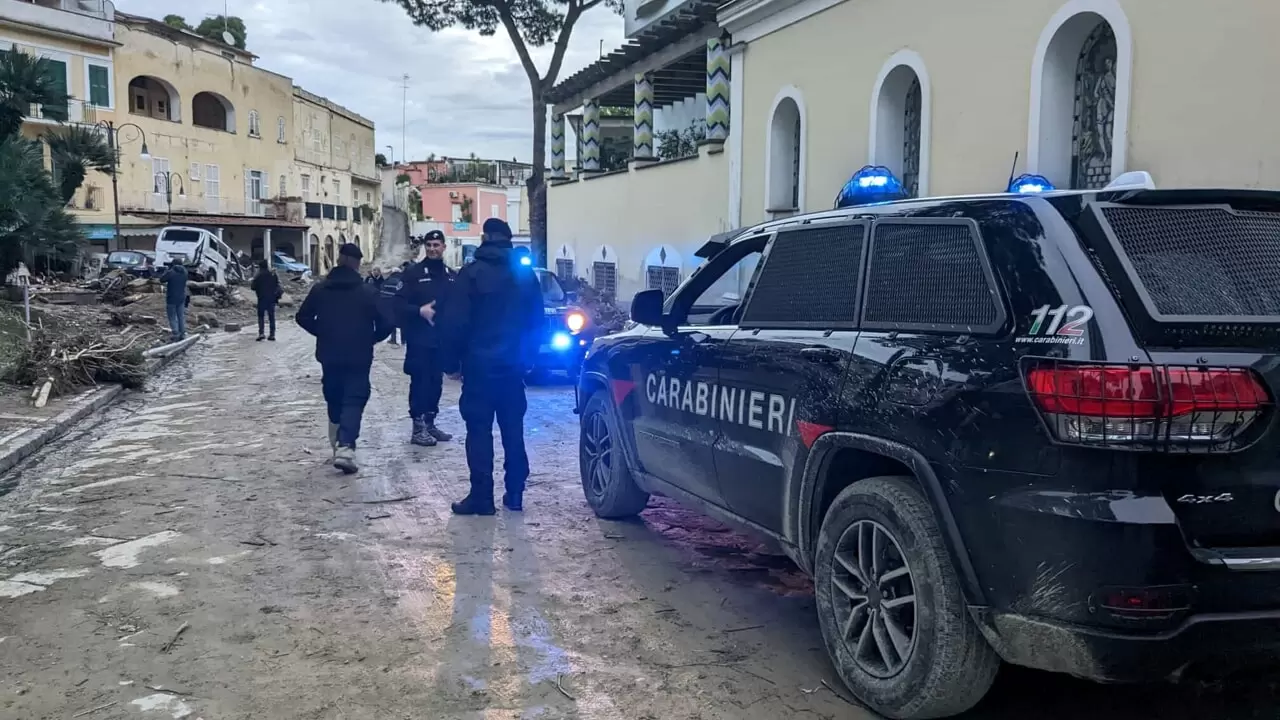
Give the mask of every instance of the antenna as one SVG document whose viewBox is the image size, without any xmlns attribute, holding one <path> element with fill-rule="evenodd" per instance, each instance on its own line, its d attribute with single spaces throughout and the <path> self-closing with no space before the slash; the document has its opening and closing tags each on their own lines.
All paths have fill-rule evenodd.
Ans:
<svg viewBox="0 0 1280 720">
<path fill-rule="evenodd" d="M 229 29 L 229 23 L 228 14 L 229 12 L 227 0 L 224 0 L 224 31 L 222 34 L 222 38 L 226 44 L 235 46 L 235 39 Z"/>
<path fill-rule="evenodd" d="M 1018 158 L 1019 156 L 1019 151 L 1015 151 L 1015 153 L 1011 167 L 1009 176 L 1008 180 L 1006 184 L 1006 188 L 1012 186 L 1014 180 Z"/>
</svg>

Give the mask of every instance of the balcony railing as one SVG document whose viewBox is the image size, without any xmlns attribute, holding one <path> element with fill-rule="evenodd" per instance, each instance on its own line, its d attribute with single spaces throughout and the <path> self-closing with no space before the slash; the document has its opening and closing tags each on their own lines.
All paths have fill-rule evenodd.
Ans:
<svg viewBox="0 0 1280 720">
<path fill-rule="evenodd" d="M 114 5 L 108 0 L 0 0 L 0 16 L 18 22 L 42 27 L 100 40 L 111 41 L 114 37 Z"/>
</svg>

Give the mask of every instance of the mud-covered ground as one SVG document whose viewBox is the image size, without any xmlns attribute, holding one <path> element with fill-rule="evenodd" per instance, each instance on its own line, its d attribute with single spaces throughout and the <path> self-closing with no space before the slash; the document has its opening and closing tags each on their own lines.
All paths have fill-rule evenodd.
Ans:
<svg viewBox="0 0 1280 720">
<path fill-rule="evenodd" d="M 751 539 L 660 501 L 635 523 L 599 522 L 586 508 L 579 485 L 571 388 L 532 389 L 527 429 L 534 472 L 524 513 L 487 518 L 452 518 L 447 505 L 465 491 L 462 439 L 430 450 L 407 446 L 401 349 L 380 347 L 357 477 L 343 477 L 329 467 L 317 368 L 299 331 L 283 323 L 280 343 L 254 343 L 251 334 L 211 337 L 153 383 L 153 387 L 88 422 L 17 473 L 16 490 L 0 498 L 0 719 L 197 718 L 206 720 L 615 718 L 658 720 L 772 720 L 786 718 L 871 718 L 841 696 L 817 631 L 809 582 L 782 558 L 763 553 Z M 1275 718 L 1277 706 L 1263 683 L 1183 687 L 1110 688 L 1012 669 L 970 718 L 980 720 L 1083 718 Z M 456 387 L 447 387 L 441 425 L 461 435 Z"/>
</svg>

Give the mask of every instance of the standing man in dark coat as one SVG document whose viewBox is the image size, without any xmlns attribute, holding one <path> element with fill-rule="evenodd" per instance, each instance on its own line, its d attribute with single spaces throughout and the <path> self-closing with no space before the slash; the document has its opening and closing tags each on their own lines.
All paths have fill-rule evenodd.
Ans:
<svg viewBox="0 0 1280 720">
<path fill-rule="evenodd" d="M 466 425 L 466 453 L 470 474 L 470 491 L 465 499 L 452 505 L 455 515 L 494 515 L 493 463 L 494 459 L 492 427 L 496 417 L 505 455 L 503 504 L 509 511 L 522 511 L 522 496 L 530 469 L 523 436 L 523 420 L 527 407 L 524 378 L 537 356 L 540 330 L 545 323 L 540 284 L 531 268 L 521 266 L 512 252 L 511 231 L 506 222 L 493 217 L 484 223 L 482 243 L 475 253 L 475 261 L 459 271 L 442 318 L 445 340 L 443 358 L 445 372 L 462 378 L 463 385 L 459 408 Z"/>
<path fill-rule="evenodd" d="M 398 335 L 402 335 L 397 309 L 397 297 L 403 284 L 403 274 L 411 264 L 406 261 L 397 269 L 393 270 L 387 275 L 378 280 L 377 285 L 384 312 L 388 313 L 395 321 L 395 325 L 390 336 L 389 345 L 399 345 Z"/>
<path fill-rule="evenodd" d="M 186 268 L 177 258 L 171 260 L 168 267 L 159 277 L 160 282 L 166 286 L 166 315 L 170 325 L 173 341 L 179 341 L 185 339 L 186 327 L 186 317 L 188 272 Z"/>
<path fill-rule="evenodd" d="M 330 441 L 334 449 L 333 465 L 349 475 L 358 471 L 355 453 L 364 408 L 371 394 L 370 376 L 375 344 L 385 339 L 394 327 L 391 318 L 382 310 L 377 293 L 363 282 L 359 270 L 362 253 L 357 245 L 346 243 L 339 250 L 339 262 L 321 282 L 314 286 L 300 307 L 296 319 L 301 327 L 316 338 L 316 358 L 322 367 L 322 386 L 328 412 Z"/>
<path fill-rule="evenodd" d="M 440 230 L 431 230 L 422 243 L 425 254 L 424 260 L 407 268 L 401 277 L 401 288 L 397 296 L 397 316 L 407 350 L 404 363 L 404 372 L 410 376 L 409 399 L 409 413 L 413 423 L 411 444 L 429 447 L 452 439 L 452 435 L 436 427 L 435 420 L 439 412 L 443 374 L 441 366 L 439 332 L 427 316 L 443 311 L 456 273 L 444 264 L 445 236 Z"/>
<path fill-rule="evenodd" d="M 264 259 L 259 264 L 259 269 L 252 281 L 251 288 L 255 293 L 257 301 L 257 310 L 259 334 L 256 340 L 261 341 L 268 338 L 271 342 L 276 340 L 276 307 L 283 293 L 278 277 L 271 269 L 268 260 Z M 270 333 L 269 337 L 264 334 L 264 321 L 269 318 Z"/>
</svg>

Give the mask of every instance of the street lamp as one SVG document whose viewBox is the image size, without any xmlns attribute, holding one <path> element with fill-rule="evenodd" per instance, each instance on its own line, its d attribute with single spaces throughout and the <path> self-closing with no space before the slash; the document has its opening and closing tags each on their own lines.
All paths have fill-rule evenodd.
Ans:
<svg viewBox="0 0 1280 720">
<path fill-rule="evenodd" d="M 148 162 L 150 158 L 146 142 L 145 131 L 135 123 L 124 123 L 118 126 L 108 120 L 101 120 L 94 125 L 106 131 L 108 145 L 112 154 L 111 178 L 113 191 L 114 221 L 114 230 L 115 240 L 118 248 L 121 240 L 120 223 L 120 207 L 118 191 L 119 157 L 118 145 L 123 139 L 119 138 L 119 133 L 128 127 L 136 130 L 142 143 L 140 159 Z"/>
<path fill-rule="evenodd" d="M 167 224 L 171 224 L 172 218 L 172 197 L 173 183 L 176 178 L 178 184 L 179 198 L 185 199 L 185 189 L 181 174 L 177 172 L 159 172 L 154 175 L 154 185 L 156 193 L 164 192 L 166 197 L 167 211 Z"/>
<path fill-rule="evenodd" d="M 389 150 L 390 154 L 389 153 L 388 159 L 390 163 L 393 167 L 395 166 L 394 159 L 394 147 L 391 145 L 384 146 Z"/>
</svg>

